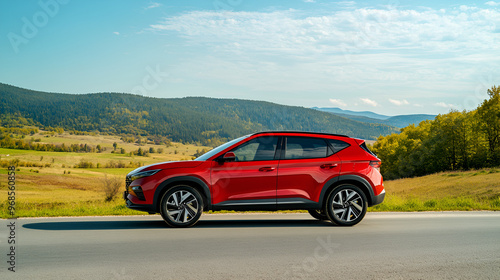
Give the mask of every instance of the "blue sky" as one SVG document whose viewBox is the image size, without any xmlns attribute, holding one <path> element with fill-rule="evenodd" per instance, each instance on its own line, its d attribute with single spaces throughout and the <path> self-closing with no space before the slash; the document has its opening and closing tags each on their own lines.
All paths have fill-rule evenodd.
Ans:
<svg viewBox="0 0 500 280">
<path fill-rule="evenodd" d="M 487 97 L 485 90 L 500 83 L 500 1 L 396 1 L 328 1 L 316 0 L 272 1 L 227 0 L 191 1 L 82 1 L 71 0 L 11 1 L 1 0 L 0 5 L 0 82 L 37 90 L 69 93 L 124 92 L 164 98 L 192 96 L 262 100 L 283 104 L 310 107 L 337 107 L 357 111 L 368 110 L 387 115 L 418 113 L 446 113 L 451 109 L 473 109 Z"/>
</svg>

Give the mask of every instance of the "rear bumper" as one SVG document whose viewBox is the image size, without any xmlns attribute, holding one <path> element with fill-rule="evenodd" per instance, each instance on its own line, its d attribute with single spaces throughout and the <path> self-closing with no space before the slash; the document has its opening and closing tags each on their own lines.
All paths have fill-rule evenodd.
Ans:
<svg viewBox="0 0 500 280">
<path fill-rule="evenodd" d="M 378 195 L 373 197 L 371 206 L 374 206 L 380 204 L 384 201 L 385 195 L 386 194 L 385 189 Z"/>
</svg>

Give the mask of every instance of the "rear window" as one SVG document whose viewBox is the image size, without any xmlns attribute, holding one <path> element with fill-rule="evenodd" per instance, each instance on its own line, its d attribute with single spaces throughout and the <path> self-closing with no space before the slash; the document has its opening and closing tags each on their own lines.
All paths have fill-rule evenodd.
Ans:
<svg viewBox="0 0 500 280">
<path fill-rule="evenodd" d="M 330 144 L 332 149 L 333 149 L 333 153 L 336 153 L 350 146 L 351 145 L 343 141 L 334 139 L 326 139 L 328 140 Z"/>
<path fill-rule="evenodd" d="M 285 156 L 285 159 L 297 159 L 318 158 L 322 158 L 327 156 L 328 149 L 327 144 L 324 140 L 320 138 L 300 137 L 287 137 Z"/>
<path fill-rule="evenodd" d="M 364 141 L 360 146 L 361 148 L 370 154 L 376 157 L 378 156 L 370 150 L 368 148 L 365 143 Z"/>
</svg>

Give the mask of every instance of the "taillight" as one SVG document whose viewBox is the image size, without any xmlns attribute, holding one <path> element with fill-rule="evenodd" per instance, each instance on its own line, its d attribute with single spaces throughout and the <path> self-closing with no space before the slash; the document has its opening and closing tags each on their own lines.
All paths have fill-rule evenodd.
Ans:
<svg viewBox="0 0 500 280">
<path fill-rule="evenodd" d="M 381 161 L 370 161 L 369 165 L 370 163 L 370 167 L 371 166 L 376 169 L 380 172 Z"/>
</svg>

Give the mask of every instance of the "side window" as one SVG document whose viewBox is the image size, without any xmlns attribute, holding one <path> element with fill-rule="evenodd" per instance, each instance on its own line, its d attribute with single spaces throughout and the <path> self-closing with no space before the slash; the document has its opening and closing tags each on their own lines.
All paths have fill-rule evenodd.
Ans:
<svg viewBox="0 0 500 280">
<path fill-rule="evenodd" d="M 351 145 L 343 141 L 334 139 L 328 139 L 328 140 L 330 144 L 333 149 L 333 153 L 336 153 L 350 146 Z"/>
<path fill-rule="evenodd" d="M 239 146 L 231 151 L 236 155 L 236 161 L 258 161 L 273 160 L 278 142 L 279 137 L 271 136 L 263 136 L 251 140 Z"/>
<path fill-rule="evenodd" d="M 287 137 L 285 156 L 285 159 L 296 159 L 319 158 L 326 157 L 328 149 L 327 144 L 324 140 L 320 138 L 304 137 Z"/>
</svg>

